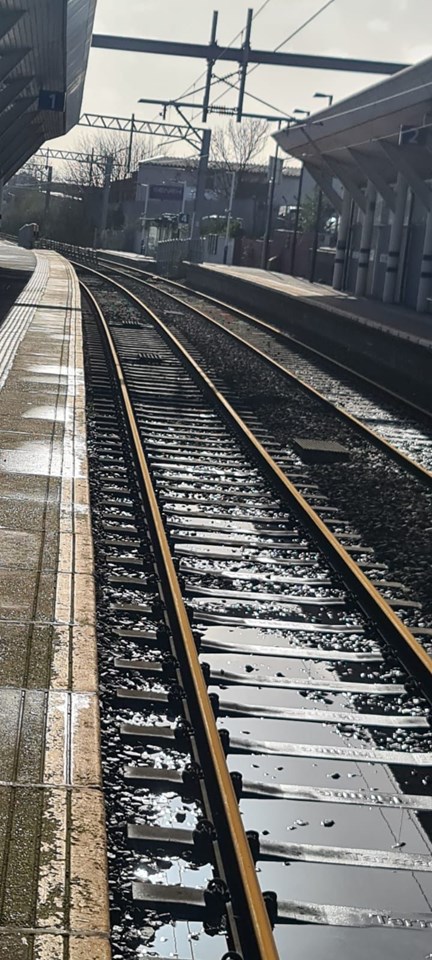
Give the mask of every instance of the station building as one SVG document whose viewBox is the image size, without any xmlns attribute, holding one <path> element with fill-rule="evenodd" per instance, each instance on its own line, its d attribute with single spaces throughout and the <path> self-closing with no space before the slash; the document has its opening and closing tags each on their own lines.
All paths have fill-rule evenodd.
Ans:
<svg viewBox="0 0 432 960">
<path fill-rule="evenodd" d="M 399 303 L 423 313 L 432 308 L 432 57 L 310 116 L 305 122 L 288 127 L 275 135 L 282 149 L 292 157 L 302 161 L 305 168 L 332 203 L 339 215 L 338 237 L 333 270 L 334 289 L 353 292 L 357 296 L 368 296 L 389 304 Z"/>
<path fill-rule="evenodd" d="M 202 211 L 203 219 L 211 217 L 217 219 L 226 217 L 233 174 L 236 181 L 231 213 L 233 218 L 241 223 L 243 231 L 249 236 L 261 236 L 265 228 L 268 193 L 268 166 L 264 164 L 250 164 L 244 169 L 210 160 Z M 176 215 L 184 211 L 191 223 L 194 211 L 198 158 L 166 158 L 147 160 L 140 164 L 137 177 L 135 205 L 131 212 L 135 222 L 140 215 L 150 219 L 160 217 L 166 213 Z M 276 184 L 273 205 L 275 218 L 280 208 L 295 206 L 300 172 L 298 166 L 285 163 Z M 139 226 L 135 249 L 140 250 L 141 230 Z"/>
</svg>

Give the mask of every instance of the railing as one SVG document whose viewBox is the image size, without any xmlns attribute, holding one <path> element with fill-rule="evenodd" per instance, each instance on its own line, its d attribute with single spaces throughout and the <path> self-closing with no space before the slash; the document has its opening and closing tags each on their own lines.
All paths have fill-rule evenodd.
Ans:
<svg viewBox="0 0 432 960">
<path fill-rule="evenodd" d="M 190 239 L 170 239 L 172 240 L 159 241 L 155 250 L 155 258 L 158 265 L 158 270 L 160 274 L 171 277 L 175 277 L 179 276 L 183 273 L 182 266 L 184 261 L 189 258 L 190 244 Z"/>
<path fill-rule="evenodd" d="M 98 252 L 92 248 L 73 245 L 58 241 L 51 240 L 46 238 L 41 238 L 36 245 L 39 249 L 50 249 L 70 259 L 79 260 L 83 262 L 99 264 Z"/>
</svg>

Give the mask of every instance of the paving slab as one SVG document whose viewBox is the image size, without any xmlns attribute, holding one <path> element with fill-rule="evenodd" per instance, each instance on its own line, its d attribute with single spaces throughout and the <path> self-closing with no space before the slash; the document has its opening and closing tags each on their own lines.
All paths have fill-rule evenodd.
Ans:
<svg viewBox="0 0 432 960">
<path fill-rule="evenodd" d="M 110 960 L 105 818 L 101 771 L 93 557 L 90 520 L 84 411 L 85 404 L 79 283 L 71 266 L 54 252 L 36 251 L 33 273 L 0 328 L 0 729 L 0 960 Z"/>
<path fill-rule="evenodd" d="M 187 282 L 193 287 L 214 295 L 220 300 L 231 303 L 275 325 L 305 346 L 310 347 L 344 367 L 383 386 L 405 399 L 431 411 L 432 405 L 430 386 L 432 375 L 432 314 L 419 314 L 401 305 L 387 305 L 370 298 L 361 298 L 295 277 L 249 267 L 208 264 L 187 264 Z"/>
<path fill-rule="evenodd" d="M 337 290 L 328 285 L 310 282 L 302 278 L 276 272 L 263 270 L 255 267 L 229 266 L 207 263 L 203 265 L 206 269 L 218 271 L 227 276 L 232 276 L 285 294 L 299 300 L 368 325 L 380 327 L 391 333 L 407 339 L 416 341 L 430 348 L 432 344 L 432 316 L 428 314 L 419 314 L 414 310 L 399 304 L 385 304 L 376 299 L 365 297 L 358 297 L 351 293 Z"/>
</svg>

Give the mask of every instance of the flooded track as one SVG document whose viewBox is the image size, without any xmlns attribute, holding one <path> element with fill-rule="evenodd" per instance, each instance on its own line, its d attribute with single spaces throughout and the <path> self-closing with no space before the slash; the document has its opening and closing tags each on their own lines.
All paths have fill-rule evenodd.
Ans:
<svg viewBox="0 0 432 960">
<path fill-rule="evenodd" d="M 92 473 L 94 526 L 99 582 L 99 629 L 104 760 L 110 852 L 114 956 L 198 960 L 227 957 L 361 960 L 367 951 L 381 960 L 422 960 L 430 954 L 432 915 L 432 751 L 430 731 L 431 661 L 427 651 L 428 633 L 400 583 L 391 580 L 372 552 L 320 495 L 299 458 L 276 450 L 273 437 L 248 414 L 248 427 L 198 368 L 196 362 L 145 309 L 107 281 L 92 277 L 87 281 L 103 311 L 122 370 L 116 372 L 101 321 L 89 300 L 84 310 L 87 357 L 89 432 Z"/>
<path fill-rule="evenodd" d="M 432 627 L 432 482 L 429 468 L 432 439 L 431 418 L 383 392 L 372 395 L 370 386 L 356 379 L 346 386 L 338 380 L 331 400 L 317 389 L 323 369 L 310 359 L 303 360 L 289 338 L 281 337 L 282 345 L 274 333 L 258 328 L 241 312 L 221 306 L 159 278 L 149 283 L 128 278 L 127 285 L 153 308 L 212 378 L 255 432 L 264 429 L 277 461 L 284 468 L 284 456 L 304 470 L 307 462 L 309 486 L 315 486 L 316 508 L 319 512 L 319 500 L 336 510 L 345 524 L 350 523 L 349 536 L 359 535 L 364 545 L 374 549 L 376 560 L 387 565 L 393 579 L 400 581 L 409 591 L 409 599 L 422 605 L 417 624 Z M 398 427 L 398 444 L 390 444 L 380 430 L 389 422 Z M 345 411 L 345 403 L 374 415 L 376 421 L 360 420 Z M 307 364 L 300 379 L 294 371 L 299 362 Z M 417 625 L 411 617 L 409 626 Z M 401 614 L 406 620 L 407 608 Z"/>
</svg>

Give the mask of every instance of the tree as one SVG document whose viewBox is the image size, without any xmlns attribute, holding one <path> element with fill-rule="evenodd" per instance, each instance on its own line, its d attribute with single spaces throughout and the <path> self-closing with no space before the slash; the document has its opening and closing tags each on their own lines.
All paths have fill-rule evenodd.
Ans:
<svg viewBox="0 0 432 960">
<path fill-rule="evenodd" d="M 303 232 L 308 232 L 315 229 L 318 207 L 319 190 L 316 188 L 313 193 L 309 194 L 301 204 L 300 215 L 300 225 Z M 321 203 L 321 209 L 319 225 L 319 232 L 323 231 L 329 219 L 335 216 L 334 207 L 323 193 Z"/>
<path fill-rule="evenodd" d="M 263 120 L 251 118 L 243 121 L 238 125 L 232 118 L 225 127 L 216 128 L 212 135 L 212 160 L 221 167 L 218 178 L 222 192 L 229 196 L 232 179 L 232 173 L 236 170 L 237 180 L 237 188 L 244 177 L 245 173 L 251 165 L 262 153 L 269 135 L 269 124 Z"/>
<path fill-rule="evenodd" d="M 23 189 L 7 204 L 3 220 L 3 227 L 6 232 L 16 234 L 21 226 L 26 223 L 35 222 L 40 224 L 43 235 L 51 239 L 84 245 L 92 245 L 98 212 L 97 208 L 93 208 L 76 199 L 65 196 L 52 196 L 48 213 L 45 217 L 45 194 L 36 189 Z"/>
<path fill-rule="evenodd" d="M 76 151 L 88 155 L 88 161 L 68 161 L 66 178 L 70 181 L 80 185 L 102 186 L 104 182 L 105 168 L 105 161 L 109 156 L 113 156 L 113 164 L 112 181 L 125 178 L 128 172 L 129 144 L 129 134 L 116 131 L 108 130 L 106 131 L 89 131 L 81 135 L 76 146 Z M 135 171 L 142 160 L 149 158 L 160 152 L 160 143 L 158 139 L 140 134 L 135 134 L 132 147 L 130 170 Z M 91 162 L 92 152 L 95 159 Z"/>
</svg>

